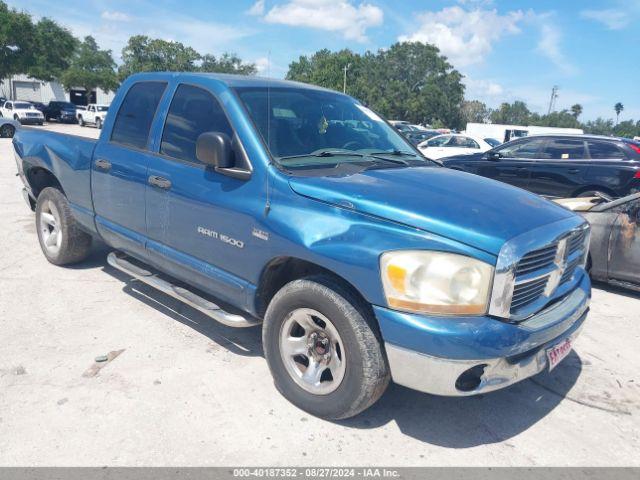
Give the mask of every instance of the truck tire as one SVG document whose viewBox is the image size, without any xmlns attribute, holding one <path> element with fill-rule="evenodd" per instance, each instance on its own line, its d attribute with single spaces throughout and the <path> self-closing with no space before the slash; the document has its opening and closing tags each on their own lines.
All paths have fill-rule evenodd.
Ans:
<svg viewBox="0 0 640 480">
<path fill-rule="evenodd" d="M 85 125 L 84 119 L 83 118 L 81 114 L 78 118 L 78 120 L 79 126 L 84 127 Z"/>
<path fill-rule="evenodd" d="M 81 229 L 72 215 L 67 199 L 57 188 L 47 187 L 38 195 L 36 207 L 36 226 L 41 249 L 49 262 L 56 265 L 66 265 L 80 262 L 88 256 L 91 247 L 92 237 Z"/>
<path fill-rule="evenodd" d="M 103 129 L 102 128 L 102 120 L 101 118 L 97 118 L 96 121 L 96 128 L 99 130 Z"/>
<path fill-rule="evenodd" d="M 316 416 L 332 420 L 345 419 L 356 415 L 374 404 L 385 391 L 390 379 L 387 363 L 375 322 L 369 310 L 331 278 L 322 275 L 293 281 L 284 286 L 274 297 L 268 306 L 263 325 L 263 344 L 266 358 L 277 388 L 283 396 L 296 406 Z"/>
<path fill-rule="evenodd" d="M 0 127 L 0 137 L 5 138 L 11 138 L 14 136 L 15 132 L 15 128 L 13 125 L 9 124 L 5 124 Z"/>
</svg>

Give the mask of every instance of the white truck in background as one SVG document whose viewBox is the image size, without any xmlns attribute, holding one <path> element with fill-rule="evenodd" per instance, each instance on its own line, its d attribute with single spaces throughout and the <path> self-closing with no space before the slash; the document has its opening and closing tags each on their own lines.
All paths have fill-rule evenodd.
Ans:
<svg viewBox="0 0 640 480">
<path fill-rule="evenodd" d="M 104 120 L 108 111 L 109 106 L 101 104 L 90 104 L 86 106 L 86 110 L 78 110 L 77 113 L 78 122 L 80 126 L 84 126 L 88 124 L 96 125 L 96 128 L 101 129 L 104 123 Z"/>
<path fill-rule="evenodd" d="M 526 126 L 498 124 L 472 123 L 467 123 L 465 134 L 472 135 L 484 138 L 494 138 L 504 143 L 514 139 L 532 135 L 551 134 L 580 135 L 584 133 L 583 129 L 551 127 L 535 126 Z"/>
</svg>

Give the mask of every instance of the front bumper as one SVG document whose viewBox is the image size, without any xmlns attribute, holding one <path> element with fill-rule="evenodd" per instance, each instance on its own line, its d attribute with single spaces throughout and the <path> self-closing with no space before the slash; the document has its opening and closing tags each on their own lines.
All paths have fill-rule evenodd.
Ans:
<svg viewBox="0 0 640 480">
<path fill-rule="evenodd" d="M 19 117 L 19 120 L 18 118 L 19 123 L 23 125 L 27 125 L 40 124 L 44 122 L 44 117 Z"/>
<path fill-rule="evenodd" d="M 397 312 L 379 307 L 373 307 L 380 324 L 392 378 L 398 384 L 427 393 L 449 396 L 462 396 L 478 394 L 503 388 L 541 372 L 548 368 L 546 349 L 567 339 L 573 340 L 578 336 L 588 312 L 590 297 L 590 280 L 584 273 L 577 288 L 561 300 L 521 323 L 508 323 L 488 317 L 428 317 Z"/>
</svg>

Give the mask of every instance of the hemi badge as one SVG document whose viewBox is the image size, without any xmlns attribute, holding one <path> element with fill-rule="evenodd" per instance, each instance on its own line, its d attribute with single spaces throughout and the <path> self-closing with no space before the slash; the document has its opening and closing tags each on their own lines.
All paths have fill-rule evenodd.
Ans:
<svg viewBox="0 0 640 480">
<path fill-rule="evenodd" d="M 269 233 L 267 232 L 254 227 L 252 230 L 252 235 L 257 238 L 266 241 L 270 240 L 269 239 Z"/>
</svg>

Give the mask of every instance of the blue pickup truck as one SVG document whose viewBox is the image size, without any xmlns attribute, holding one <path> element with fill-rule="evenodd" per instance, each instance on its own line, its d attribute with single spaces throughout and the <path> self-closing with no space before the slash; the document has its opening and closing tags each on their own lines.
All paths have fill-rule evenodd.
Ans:
<svg viewBox="0 0 640 480">
<path fill-rule="evenodd" d="M 182 73 L 145 73 L 127 78 L 115 97 L 98 140 L 32 129 L 20 129 L 12 142 L 27 204 L 34 210 L 39 240 L 46 259 L 59 266 L 84 260 L 95 237 L 113 248 L 107 259 L 112 266 L 176 298 L 228 326 L 249 327 L 262 323 L 264 353 L 278 390 L 294 404 L 315 415 L 330 419 L 350 418 L 370 406 L 381 396 L 390 381 L 431 394 L 450 396 L 472 395 L 502 388 L 555 366 L 569 353 L 587 315 L 591 284 L 584 269 L 590 233 L 584 219 L 531 193 L 488 179 L 448 169 L 428 160 L 376 113 L 349 96 L 304 84 L 251 77 Z"/>
</svg>

